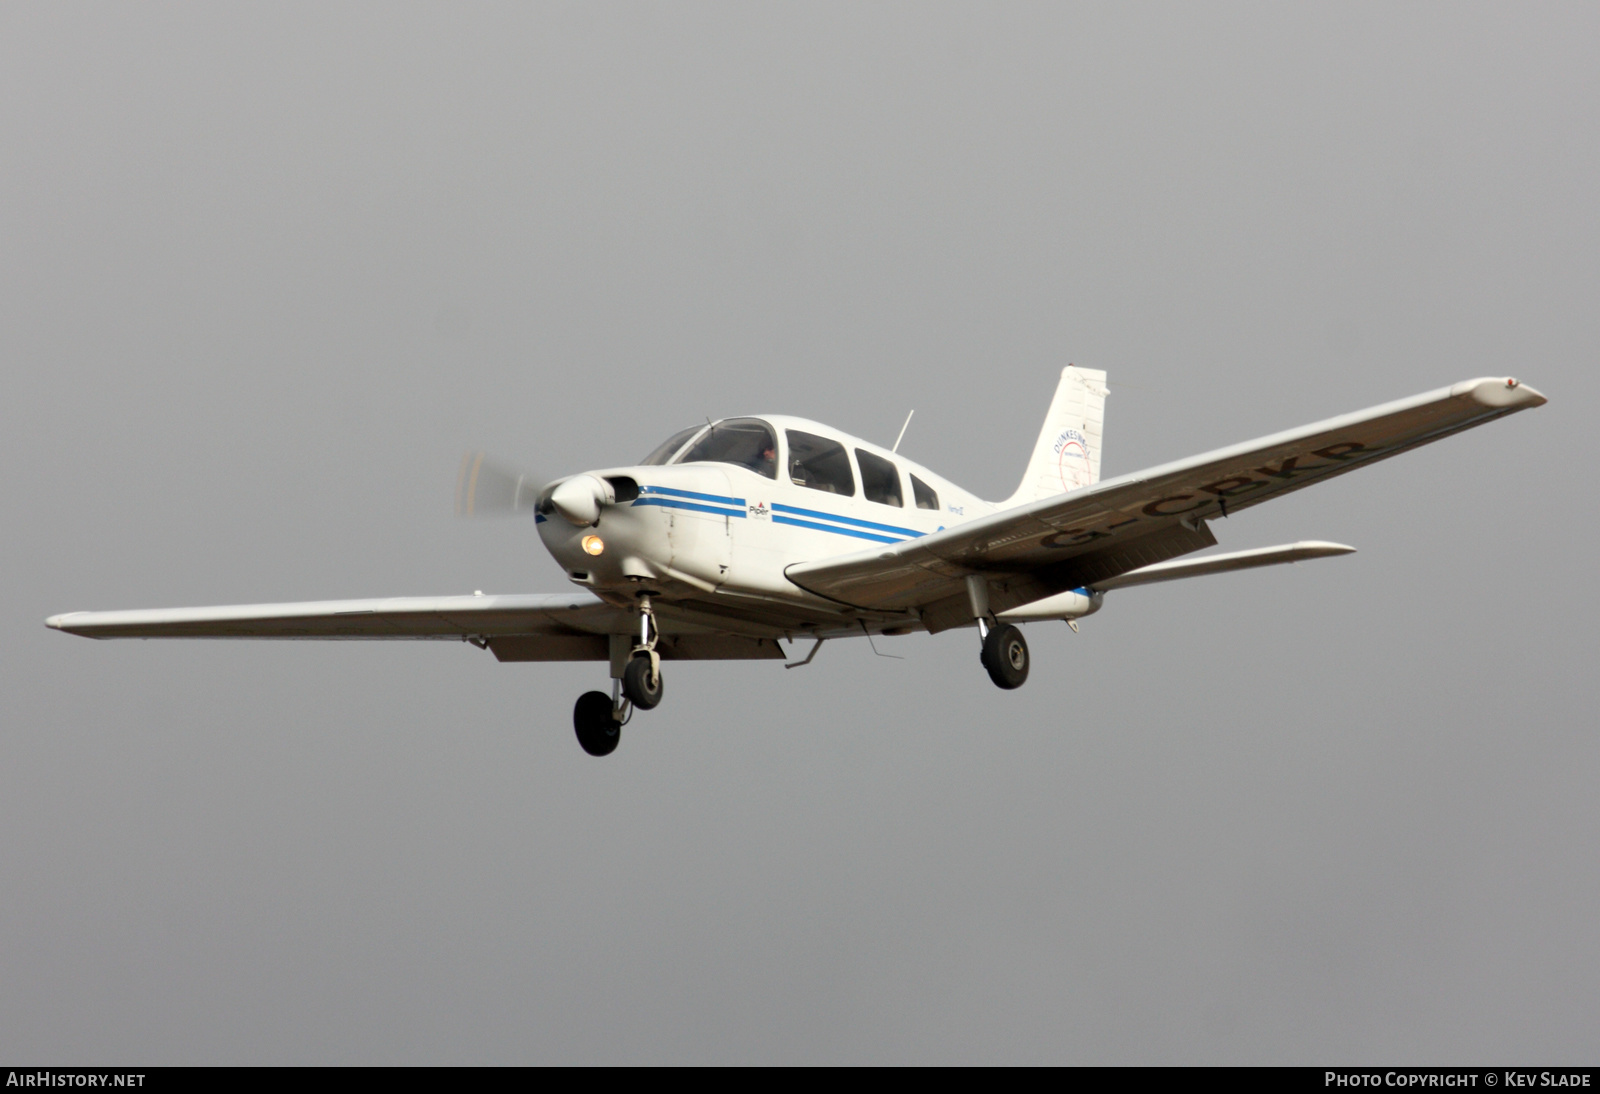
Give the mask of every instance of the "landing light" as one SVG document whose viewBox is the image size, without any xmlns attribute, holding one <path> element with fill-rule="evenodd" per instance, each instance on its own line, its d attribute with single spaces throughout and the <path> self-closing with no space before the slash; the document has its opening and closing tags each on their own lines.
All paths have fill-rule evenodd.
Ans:
<svg viewBox="0 0 1600 1094">
<path fill-rule="evenodd" d="M 604 550 L 604 544 L 602 539 L 597 535 L 588 535 L 582 538 L 581 544 L 585 552 L 593 556 L 599 556 Z"/>
</svg>

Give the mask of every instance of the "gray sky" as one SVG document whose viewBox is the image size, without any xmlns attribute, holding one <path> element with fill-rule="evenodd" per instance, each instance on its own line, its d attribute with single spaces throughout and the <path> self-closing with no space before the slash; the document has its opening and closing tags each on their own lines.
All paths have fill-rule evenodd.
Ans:
<svg viewBox="0 0 1600 1094">
<path fill-rule="evenodd" d="M 1593 445 L 1600 324 L 1600 10 L 1593 5 L 1324 5 L 138 6 L 0 5 L 0 451 L 5 461 L 0 592 L 0 1058 L 64 1062 L 1594 1062 L 1600 1054 L 1600 824 Z M 1517 374 L 1549 395 L 1550 405 L 1217 523 L 1227 549 L 1325 537 L 1360 547 L 1350 558 L 1115 593 L 1082 630 L 1032 625 L 1033 679 L 1015 694 L 988 683 L 970 631 L 881 641 L 900 661 L 838 643 L 802 672 L 759 663 L 673 665 L 667 699 L 599 763 L 573 741 L 571 702 L 606 676 L 599 665 L 503 665 L 464 644 L 90 643 L 43 629 L 60 610 L 567 587 L 526 523 L 457 523 L 449 511 L 458 455 L 478 446 L 551 474 L 636 460 L 670 432 L 710 414 L 797 412 L 886 443 L 915 406 L 903 451 L 992 498 L 1014 488 L 1063 363 L 1109 369 L 1108 476 L 1482 374 Z"/>
</svg>

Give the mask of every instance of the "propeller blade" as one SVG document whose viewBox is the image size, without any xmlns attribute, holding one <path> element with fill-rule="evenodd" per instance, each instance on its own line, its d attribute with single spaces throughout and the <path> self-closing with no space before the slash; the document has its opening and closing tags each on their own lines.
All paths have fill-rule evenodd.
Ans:
<svg viewBox="0 0 1600 1094">
<path fill-rule="evenodd" d="M 459 470 L 456 493 L 456 512 L 458 516 L 470 517 L 532 511 L 545 480 L 533 475 L 502 466 L 487 459 L 483 452 L 464 454 Z"/>
</svg>

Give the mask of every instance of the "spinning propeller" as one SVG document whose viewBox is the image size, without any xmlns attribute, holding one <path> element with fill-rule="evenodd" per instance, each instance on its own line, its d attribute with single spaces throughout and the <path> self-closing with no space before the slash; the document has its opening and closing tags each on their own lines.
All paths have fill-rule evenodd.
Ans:
<svg viewBox="0 0 1600 1094">
<path fill-rule="evenodd" d="M 537 496 L 547 481 L 538 476 L 500 465 L 489 460 L 483 452 L 464 454 L 459 468 L 456 492 L 456 512 L 458 516 L 471 517 L 533 511 L 537 504 Z"/>
<path fill-rule="evenodd" d="M 459 516 L 470 517 L 532 512 L 540 507 L 540 496 L 545 495 L 545 512 L 554 512 L 576 526 L 587 527 L 597 523 L 602 507 L 618 501 L 614 484 L 588 474 L 579 474 L 559 481 L 549 490 L 551 480 L 503 466 L 489 460 L 483 452 L 464 455 L 458 474 L 455 510 Z"/>
</svg>

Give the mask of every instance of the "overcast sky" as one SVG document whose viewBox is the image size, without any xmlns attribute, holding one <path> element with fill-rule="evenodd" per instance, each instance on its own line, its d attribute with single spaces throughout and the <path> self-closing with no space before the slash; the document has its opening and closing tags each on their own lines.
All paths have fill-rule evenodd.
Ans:
<svg viewBox="0 0 1600 1094">
<path fill-rule="evenodd" d="M 55 1063 L 792 1062 L 1593 1063 L 1600 1054 L 1600 700 L 1593 425 L 1600 402 L 1600 9 L 1592 4 L 1320 5 L 101 5 L 0 4 L 0 561 L 0 1058 Z M 450 508 L 459 454 L 480 447 L 550 475 L 629 462 L 705 415 L 795 412 L 887 444 L 915 407 L 902 451 L 990 498 L 1014 489 L 1062 364 L 1108 369 L 1107 476 L 1485 374 L 1517 374 L 1551 403 L 1215 524 L 1224 550 L 1321 537 L 1360 548 L 1345 558 L 1114 593 L 1082 629 L 1032 624 L 1033 677 L 1014 694 L 988 683 L 972 632 L 828 648 L 804 671 L 757 663 L 670 665 L 667 697 L 601 762 L 577 748 L 570 708 L 604 666 L 506 664 L 463 644 L 91 642 L 44 629 L 63 610 L 569 587 L 526 522 L 456 522 Z"/>
</svg>

